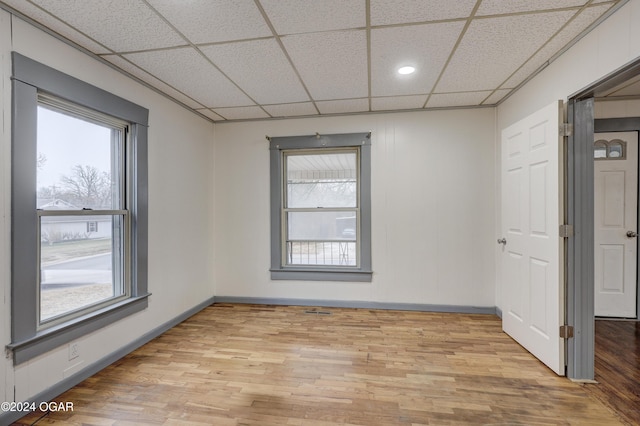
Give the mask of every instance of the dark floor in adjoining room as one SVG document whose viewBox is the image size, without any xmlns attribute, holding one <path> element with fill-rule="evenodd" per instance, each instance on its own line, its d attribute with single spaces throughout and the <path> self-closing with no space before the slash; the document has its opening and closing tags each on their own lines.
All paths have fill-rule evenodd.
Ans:
<svg viewBox="0 0 640 426">
<path fill-rule="evenodd" d="M 596 320 L 595 335 L 595 380 L 599 383 L 594 385 L 583 385 L 586 390 L 618 414 L 621 420 L 631 425 L 640 425 L 640 322 L 624 320 Z"/>
</svg>

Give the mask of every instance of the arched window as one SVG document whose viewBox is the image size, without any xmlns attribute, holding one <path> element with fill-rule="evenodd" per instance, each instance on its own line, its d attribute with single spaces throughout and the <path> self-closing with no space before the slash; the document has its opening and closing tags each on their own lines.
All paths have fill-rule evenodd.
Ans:
<svg viewBox="0 0 640 426">
<path fill-rule="evenodd" d="M 626 158 L 626 142 L 620 139 L 613 139 L 609 141 L 602 139 L 600 139 L 594 142 L 594 160 L 621 160 Z"/>
<path fill-rule="evenodd" d="M 607 158 L 607 141 L 605 140 L 597 140 L 594 144 L 594 159 L 600 159 Z"/>
<path fill-rule="evenodd" d="M 609 142 L 609 153 L 608 158 L 616 158 L 621 159 L 625 158 L 625 142 L 619 139 L 614 139 Z"/>
</svg>

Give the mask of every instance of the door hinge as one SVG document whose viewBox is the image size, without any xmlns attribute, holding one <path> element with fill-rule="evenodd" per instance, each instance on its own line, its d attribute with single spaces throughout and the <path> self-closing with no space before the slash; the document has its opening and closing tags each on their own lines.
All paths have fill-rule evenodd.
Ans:
<svg viewBox="0 0 640 426">
<path fill-rule="evenodd" d="M 573 125 L 569 123 L 560 123 L 560 128 L 559 130 L 560 136 L 565 137 L 571 136 L 573 132 Z"/>
<path fill-rule="evenodd" d="M 561 325 L 560 328 L 559 332 L 560 334 L 560 338 L 566 339 L 575 337 L 574 336 L 574 328 L 573 326 L 565 325 Z"/>
<path fill-rule="evenodd" d="M 562 238 L 568 238 L 574 236 L 574 230 L 573 225 L 567 224 L 561 224 L 559 228 L 559 236 Z"/>
</svg>

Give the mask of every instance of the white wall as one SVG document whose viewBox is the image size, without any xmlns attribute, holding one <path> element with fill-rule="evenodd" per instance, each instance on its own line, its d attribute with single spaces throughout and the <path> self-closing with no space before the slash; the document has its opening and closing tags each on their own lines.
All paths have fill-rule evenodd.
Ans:
<svg viewBox="0 0 640 426">
<path fill-rule="evenodd" d="M 214 156 L 216 206 L 214 223 L 216 296 L 221 296 L 405 303 L 494 307 L 494 301 L 494 159 L 494 109 L 463 110 L 402 113 L 220 124 L 216 126 Z M 374 275 L 371 283 L 270 281 L 269 157 L 268 143 L 264 135 L 281 136 L 359 132 L 372 130 L 372 256 Z"/>
<path fill-rule="evenodd" d="M 499 138 L 502 129 L 539 109 L 559 99 L 564 100 L 640 56 L 640 0 L 631 0 L 604 21 L 508 99 L 498 106 L 497 110 L 496 173 L 500 177 L 500 158 L 501 146 Z M 501 308 L 501 267 L 499 249 L 496 245 L 496 274 L 498 278 L 496 288 L 496 305 Z M 497 179 L 496 191 L 496 229 L 501 230 L 500 205 L 500 183 Z"/>
<path fill-rule="evenodd" d="M 12 50 L 97 86 L 149 109 L 149 290 L 152 294 L 147 309 L 79 340 L 80 358 L 68 362 L 68 349 L 66 345 L 14 368 L 11 360 L 0 358 L 0 399 L 13 400 L 14 385 L 17 401 L 24 401 L 113 352 L 212 297 L 213 293 L 212 253 L 213 169 L 212 161 L 214 125 L 86 55 L 66 45 L 15 17 L 10 21 L 10 15 L 0 10 L 0 53 L 2 57 L 2 93 L 3 125 L 0 137 L 0 211 L 2 218 L 0 229 L 0 286 L 2 298 L 0 339 L 2 347 L 9 343 L 10 282 L 9 278 L 10 162 L 10 78 L 9 55 Z"/>
<path fill-rule="evenodd" d="M 594 116 L 598 119 L 613 118 L 636 117 L 640 117 L 640 100 L 627 100 L 625 101 L 596 101 L 594 107 Z"/>
</svg>

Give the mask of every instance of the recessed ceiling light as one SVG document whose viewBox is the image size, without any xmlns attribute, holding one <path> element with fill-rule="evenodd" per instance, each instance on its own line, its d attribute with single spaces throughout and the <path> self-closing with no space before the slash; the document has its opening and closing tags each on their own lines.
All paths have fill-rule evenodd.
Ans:
<svg viewBox="0 0 640 426">
<path fill-rule="evenodd" d="M 411 66 L 406 66 L 399 68 L 397 72 L 400 74 L 404 75 L 411 74 L 414 72 L 415 72 L 415 68 Z"/>
</svg>

